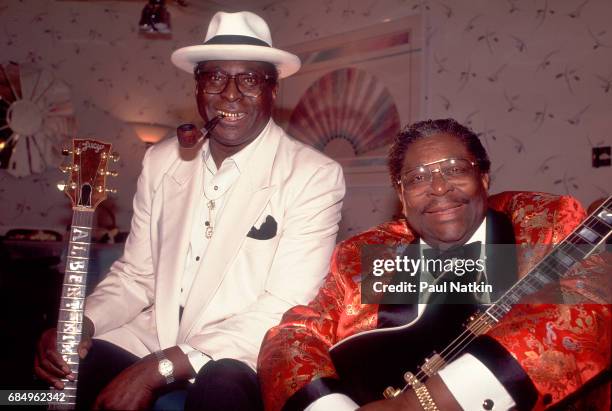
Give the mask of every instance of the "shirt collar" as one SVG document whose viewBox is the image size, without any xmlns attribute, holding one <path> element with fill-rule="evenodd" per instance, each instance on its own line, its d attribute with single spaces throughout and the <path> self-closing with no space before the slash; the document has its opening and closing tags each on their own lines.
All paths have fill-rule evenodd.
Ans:
<svg viewBox="0 0 612 411">
<path fill-rule="evenodd" d="M 252 154 L 255 151 L 261 140 L 263 135 L 269 131 L 271 127 L 272 119 L 270 118 L 267 124 L 257 137 L 249 144 L 240 151 L 225 159 L 222 164 L 226 162 L 232 162 L 240 173 L 245 169 Z M 218 170 L 210 152 L 209 139 L 206 139 L 202 151 L 202 155 L 206 166 L 211 173 L 215 174 Z"/>
<path fill-rule="evenodd" d="M 486 244 L 486 222 L 487 220 L 486 215 L 485 217 L 477 229 L 466 243 L 466 244 L 478 241 L 481 242 L 482 245 Z M 423 245 L 429 247 L 429 246 L 421 237 L 420 239 L 420 245 Z"/>
</svg>

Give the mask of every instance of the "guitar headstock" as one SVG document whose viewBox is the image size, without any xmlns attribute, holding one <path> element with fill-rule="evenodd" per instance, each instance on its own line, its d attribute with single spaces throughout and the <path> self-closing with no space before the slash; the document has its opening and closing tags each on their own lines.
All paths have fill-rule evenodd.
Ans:
<svg viewBox="0 0 612 411">
<path fill-rule="evenodd" d="M 70 173 L 69 179 L 64 185 L 63 190 L 71 200 L 73 207 L 88 209 L 94 210 L 99 204 L 107 198 L 107 193 L 115 193 L 117 190 L 106 188 L 106 176 L 117 176 L 116 172 L 106 170 L 109 160 L 118 161 L 119 155 L 111 152 L 112 144 L 90 139 L 74 139 L 72 150 L 63 150 L 63 155 L 72 155 L 72 164 L 60 167 L 63 172 Z"/>
</svg>

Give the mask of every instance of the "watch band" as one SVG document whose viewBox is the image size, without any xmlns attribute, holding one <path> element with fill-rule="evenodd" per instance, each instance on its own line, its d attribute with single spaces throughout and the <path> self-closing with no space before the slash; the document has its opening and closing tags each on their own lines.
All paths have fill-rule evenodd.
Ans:
<svg viewBox="0 0 612 411">
<path fill-rule="evenodd" d="M 156 351 L 154 353 L 158 361 L 158 371 L 161 376 L 165 378 L 167 384 L 171 384 L 175 381 L 174 374 L 174 367 L 172 362 L 168 359 L 163 351 Z"/>
</svg>

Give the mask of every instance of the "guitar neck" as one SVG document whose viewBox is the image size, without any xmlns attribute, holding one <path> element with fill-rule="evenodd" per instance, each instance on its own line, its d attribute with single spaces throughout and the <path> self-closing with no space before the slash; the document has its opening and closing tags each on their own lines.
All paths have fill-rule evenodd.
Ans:
<svg viewBox="0 0 612 411">
<path fill-rule="evenodd" d="M 87 277 L 93 222 L 94 210 L 82 207 L 75 207 L 71 226 L 68 250 L 57 325 L 57 349 L 70 368 L 71 372 L 75 377 L 74 381 L 63 379 L 66 402 L 56 409 L 68 409 L 75 404 L 78 377 L 79 357 L 77 351 L 81 338 L 83 320 L 84 302 L 86 291 Z"/>
<path fill-rule="evenodd" d="M 517 303 L 524 297 L 531 294 L 549 284 L 557 282 L 566 275 L 573 266 L 588 257 L 597 247 L 605 242 L 612 232 L 612 197 L 609 197 L 596 211 L 585 220 L 534 267 L 530 272 L 507 291 L 497 302 L 487 309 L 484 314 L 489 316 L 496 322 L 500 321 L 503 316 L 509 312 L 513 304 Z"/>
</svg>

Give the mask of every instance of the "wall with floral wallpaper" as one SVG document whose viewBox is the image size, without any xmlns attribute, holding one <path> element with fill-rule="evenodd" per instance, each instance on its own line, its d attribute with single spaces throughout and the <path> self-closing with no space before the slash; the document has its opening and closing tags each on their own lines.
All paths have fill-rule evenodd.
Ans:
<svg viewBox="0 0 612 411">
<path fill-rule="evenodd" d="M 453 117 L 479 132 L 492 159 L 493 192 L 514 189 L 525 189 L 574 194 L 585 205 L 612 192 L 612 167 L 591 167 L 591 148 L 612 145 L 612 28 L 608 22 L 612 12 L 612 2 L 605 0 L 308 0 L 273 0 L 256 11 L 270 21 L 276 45 L 289 46 L 418 14 L 423 19 L 423 86 L 420 118 Z M 50 70 L 71 87 L 79 134 L 109 140 L 123 156 L 117 167 L 121 174 L 113 184 L 121 193 L 107 203 L 122 230 L 128 230 L 132 197 L 145 148 L 126 122 L 154 122 L 173 126 L 196 119 L 192 77 L 174 68 L 168 58 L 173 49 L 200 41 L 213 11 L 195 13 L 172 6 L 173 35 L 171 40 L 148 40 L 137 35 L 136 23 L 142 5 L 138 2 L 84 2 L 41 0 L 0 0 L 1 61 L 32 62 Z M 71 217 L 66 197 L 54 188 L 62 174 L 53 170 L 17 180 L 0 169 L 0 232 L 9 227 L 65 227 Z M 344 223 L 343 235 L 365 228 L 364 221 L 376 223 L 390 217 L 397 210 L 387 188 L 378 193 L 358 184 L 349 195 L 344 208 L 352 210 L 349 223 Z M 372 184 L 386 188 L 385 173 L 376 169 L 380 181 Z M 107 225 L 108 213 L 101 213 L 102 225 Z"/>
<path fill-rule="evenodd" d="M 276 22 L 274 35 L 284 44 L 296 44 L 419 13 L 423 18 L 425 65 L 422 119 L 452 117 L 474 129 L 483 141 L 492 161 L 492 193 L 507 190 L 535 190 L 575 195 L 586 207 L 596 199 L 612 193 L 612 167 L 591 167 L 591 151 L 593 147 L 612 145 L 612 29 L 609 18 L 612 14 L 612 2 L 605 0 L 362 0 L 316 0 L 310 1 L 289 0 L 273 3 L 264 8 L 267 17 Z M 389 200 L 389 192 L 375 196 L 363 186 L 348 193 L 350 210 L 360 209 L 364 214 L 345 219 L 344 233 L 358 231 L 373 221 L 382 221 L 398 211 Z"/>
<path fill-rule="evenodd" d="M 171 52 L 181 46 L 194 44 L 202 40 L 208 23 L 214 12 L 183 10 L 177 7 L 170 7 L 174 31 L 171 39 L 151 40 L 138 35 L 137 24 L 144 2 L 105 1 L 1 0 L 0 5 L 0 25 L 2 33 L 0 37 L 0 62 L 33 63 L 51 72 L 70 87 L 77 125 L 77 136 L 91 137 L 111 142 L 122 158 L 113 168 L 120 172 L 119 177 L 108 179 L 108 186 L 118 189 L 118 193 L 102 204 L 98 213 L 99 226 L 109 228 L 112 224 L 111 212 L 119 229 L 128 231 L 131 215 L 131 203 L 146 146 L 137 137 L 129 122 L 157 123 L 170 126 L 170 130 L 183 122 L 199 120 L 195 107 L 192 76 L 174 68 L 169 59 Z M 0 233 L 11 227 L 53 228 L 62 233 L 71 220 L 70 199 L 56 189 L 56 183 L 65 177 L 57 169 L 49 168 L 46 172 L 17 179 L 0 169 Z"/>
</svg>

